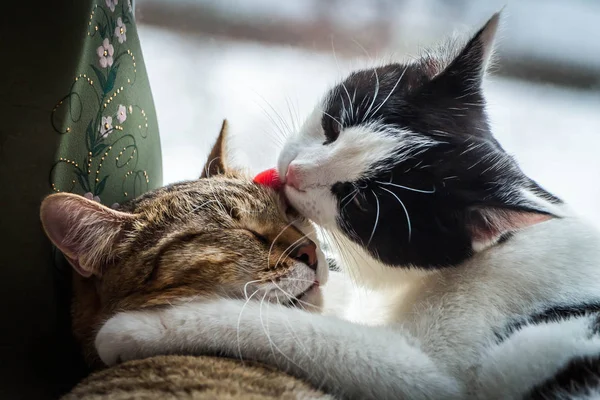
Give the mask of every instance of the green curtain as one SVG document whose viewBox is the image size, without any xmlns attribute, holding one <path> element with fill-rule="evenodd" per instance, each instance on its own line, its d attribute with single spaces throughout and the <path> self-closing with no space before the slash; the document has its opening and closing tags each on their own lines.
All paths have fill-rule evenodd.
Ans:
<svg viewBox="0 0 600 400">
<path fill-rule="evenodd" d="M 0 45 L 3 55 L 0 61 L 0 83 L 3 95 L 0 100 L 0 230 L 2 236 L 0 262 L 1 321 L 0 352 L 0 399 L 35 399 L 56 398 L 85 373 L 76 356 L 77 352 L 69 338 L 68 304 L 69 300 L 69 272 L 60 254 L 56 254 L 43 234 L 39 220 L 39 205 L 44 196 L 53 192 L 73 192 L 95 199 L 110 206 L 162 185 L 161 152 L 155 112 L 136 28 L 132 4 L 127 0 L 72 0 L 37 2 L 14 1 L 3 3 L 3 22 L 0 27 Z"/>
</svg>

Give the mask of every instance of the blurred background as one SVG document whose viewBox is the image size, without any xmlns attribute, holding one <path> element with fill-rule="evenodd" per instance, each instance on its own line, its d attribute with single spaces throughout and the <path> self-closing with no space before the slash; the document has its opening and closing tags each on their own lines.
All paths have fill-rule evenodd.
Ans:
<svg viewBox="0 0 600 400">
<path fill-rule="evenodd" d="M 273 166 L 285 133 L 295 129 L 327 89 L 354 68 L 388 60 L 401 60 L 418 53 L 420 47 L 433 45 L 445 36 L 456 32 L 473 33 L 494 13 L 504 7 L 497 51 L 499 60 L 486 84 L 491 116 L 497 137 L 507 150 L 516 156 L 526 173 L 600 225 L 600 75 L 600 0 L 506 0 L 502 1 L 448 0 L 137 0 L 136 17 L 157 110 L 162 140 L 165 183 L 196 178 L 224 117 L 230 120 L 233 152 L 237 163 L 253 172 Z"/>
</svg>

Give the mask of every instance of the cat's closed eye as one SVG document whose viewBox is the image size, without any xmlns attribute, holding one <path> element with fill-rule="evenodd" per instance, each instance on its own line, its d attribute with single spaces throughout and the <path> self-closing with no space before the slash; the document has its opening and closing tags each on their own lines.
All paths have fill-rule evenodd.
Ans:
<svg viewBox="0 0 600 400">
<path fill-rule="evenodd" d="M 252 235 L 253 237 L 262 243 L 266 245 L 270 245 L 270 241 L 264 236 L 254 231 L 250 230 L 248 230 Z"/>
</svg>

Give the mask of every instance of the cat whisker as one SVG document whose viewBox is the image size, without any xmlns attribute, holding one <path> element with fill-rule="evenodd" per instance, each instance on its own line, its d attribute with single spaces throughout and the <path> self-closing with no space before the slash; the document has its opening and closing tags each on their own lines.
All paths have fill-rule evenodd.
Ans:
<svg viewBox="0 0 600 400">
<path fill-rule="evenodd" d="M 381 103 L 373 112 L 372 115 L 374 116 L 385 104 L 394 92 L 398 85 L 401 81 L 408 67 L 405 67 L 402 73 L 399 78 L 395 84 L 392 88 L 390 92 L 387 96 Z"/>
<path fill-rule="evenodd" d="M 312 307 L 312 304 L 309 303 L 301 300 L 296 297 L 282 288 L 273 280 L 270 281 L 277 287 L 277 288 L 280 292 L 286 296 L 289 301 L 295 301 L 301 304 L 303 304 L 307 306 Z"/>
<path fill-rule="evenodd" d="M 266 109 L 259 105 L 263 113 L 271 123 L 275 130 L 276 131 L 269 131 L 265 130 L 264 132 L 273 140 L 274 140 L 277 145 L 283 146 L 286 135 L 282 128 Z"/>
<path fill-rule="evenodd" d="M 352 198 L 350 199 L 342 206 L 341 211 L 342 213 L 346 207 L 355 200 L 355 199 L 360 193 L 360 191 L 358 189 L 354 191 L 354 194 Z"/>
<path fill-rule="evenodd" d="M 385 188 L 380 186 L 379 188 L 389 193 L 397 199 L 404 211 L 407 219 L 408 235 L 408 240 L 410 243 L 412 233 L 411 224 L 409 215 L 408 211 L 406 207 L 399 197 L 393 192 Z"/>
<path fill-rule="evenodd" d="M 341 82 L 342 86 L 347 96 L 349 102 L 350 112 L 350 116 L 353 120 L 356 116 L 354 114 L 353 106 L 352 101 L 350 97 L 349 91 L 348 91 L 346 86 L 343 81 L 342 84 Z"/>
<path fill-rule="evenodd" d="M 376 80 L 376 85 L 372 100 L 368 108 L 363 117 L 362 121 L 363 123 L 367 117 L 368 119 L 368 117 L 377 97 L 379 90 L 380 83 L 377 71 L 377 68 L 373 68 Z"/>
<path fill-rule="evenodd" d="M 346 117 L 347 113 L 345 102 L 342 95 L 340 93 L 340 99 L 342 103 L 342 109 L 340 115 L 340 120 L 342 123 L 342 124 L 346 122 L 347 121 Z M 341 127 L 340 128 L 341 130 Z"/>
<path fill-rule="evenodd" d="M 341 76 L 341 71 L 336 53 L 334 45 L 333 36 L 331 39 L 332 52 L 338 71 L 338 72 Z M 342 96 L 340 96 L 340 98 L 342 102 L 342 107 L 341 120 L 340 127 L 343 126 L 342 122 L 345 122 L 345 115 L 347 115 L 347 113 L 345 103 Z M 350 107 L 352 107 L 352 103 L 350 101 Z M 343 81 L 341 84 L 345 87 Z M 348 99 L 350 100 L 349 96 L 348 94 Z M 346 91 L 347 93 L 347 88 Z"/>
<path fill-rule="evenodd" d="M 262 280 L 253 280 L 246 282 L 246 283 L 243 288 L 244 296 L 247 301 L 248 299 L 247 288 L 249 284 L 260 282 Z"/>
<path fill-rule="evenodd" d="M 216 157 L 211 160 L 210 161 L 205 168 L 205 173 L 207 178 L 210 178 L 210 173 L 209 175 L 210 168 L 213 162 L 220 158 L 218 157 Z"/>
<path fill-rule="evenodd" d="M 240 327 L 242 315 L 244 310 L 246 306 L 254 295 L 259 292 L 259 289 L 258 289 L 250 295 L 245 302 L 242 307 L 239 314 L 237 322 L 237 330 L 236 328 L 237 342 L 238 352 L 240 359 L 242 363 L 244 362 L 241 349 L 240 332 Z"/>
<path fill-rule="evenodd" d="M 288 246 L 282 253 L 275 264 L 275 267 L 277 267 L 283 258 L 288 256 L 296 247 L 297 244 L 308 237 L 308 235 L 303 235 L 298 239 Z"/>
<path fill-rule="evenodd" d="M 387 185 L 397 187 L 402 189 L 420 193 L 428 194 L 432 194 L 436 192 L 436 188 L 435 187 L 431 190 L 426 190 L 416 189 L 414 188 L 401 185 L 390 182 L 374 181 L 377 183 L 381 185 Z"/>
<path fill-rule="evenodd" d="M 288 124 L 285 120 L 280 114 L 272 105 L 270 102 L 269 102 L 262 96 L 257 92 L 255 92 L 271 110 L 275 115 L 278 119 L 284 129 L 281 129 L 282 133 L 284 133 L 284 137 L 288 135 L 285 135 L 286 128 L 288 132 L 291 132 L 290 126 Z"/>
<path fill-rule="evenodd" d="M 295 362 L 282 351 L 275 343 L 271 338 L 269 328 L 269 320 L 267 317 L 267 324 L 265 328 L 264 322 L 262 318 L 262 308 L 264 304 L 264 300 L 267 293 L 265 295 L 261 301 L 259 307 L 259 316 L 262 327 L 263 325 L 263 330 L 269 342 L 269 346 L 271 347 L 273 358 L 276 362 L 277 358 L 274 353 L 273 348 L 277 350 L 288 362 L 296 366 L 300 370 L 310 376 L 310 373 L 303 368 Z"/>
<path fill-rule="evenodd" d="M 355 189 L 343 198 L 340 201 L 341 208 L 342 210 L 351 202 L 358 193 L 359 189 L 360 188 L 355 188 Z M 351 196 L 354 195 L 345 205 L 344 202 L 348 197 L 350 197 Z"/>
<path fill-rule="evenodd" d="M 312 363 L 316 365 L 316 362 L 308 350 L 298 336 L 297 336 L 295 331 L 289 320 L 288 314 L 284 314 L 284 318 L 282 321 L 287 330 L 294 341 L 298 345 L 305 355 Z M 331 379 L 331 377 L 327 371 L 324 372 L 327 378 Z M 313 374 L 311 372 L 311 377 Z"/>
<path fill-rule="evenodd" d="M 366 246 L 368 247 L 370 244 L 372 240 L 376 230 L 378 224 L 380 212 L 380 205 L 379 200 L 376 194 L 372 189 L 371 191 L 375 197 L 376 203 L 376 216 L 375 223 L 373 229 Z"/>
<path fill-rule="evenodd" d="M 320 111 L 325 115 L 329 117 L 339 124 L 341 128 L 342 125 L 343 126 L 340 120 L 339 120 L 328 113 L 326 111 L 322 110 Z"/>
<path fill-rule="evenodd" d="M 286 136 L 284 129 L 280 125 L 274 118 L 268 110 L 255 99 L 253 99 L 254 103 L 260 108 L 263 113 L 269 120 L 274 128 L 276 128 L 276 131 L 265 131 L 270 137 L 280 144 L 282 144 Z M 265 99 L 259 94 L 256 91 L 255 94 L 263 100 L 263 102 L 267 103 Z"/>
<path fill-rule="evenodd" d="M 369 60 L 372 60 L 372 58 L 370 54 L 362 44 L 355 39 L 353 38 L 351 38 L 351 41 L 358 47 L 363 51 Z"/>
<path fill-rule="evenodd" d="M 298 126 L 297 125 L 296 120 L 292 112 L 292 109 L 291 102 L 288 96 L 286 96 L 285 99 L 289 117 L 290 118 L 291 128 L 293 129 L 292 132 L 296 132 L 298 130 Z"/>
<path fill-rule="evenodd" d="M 274 245 L 279 237 L 283 234 L 283 232 L 291 226 L 296 222 L 299 221 L 296 219 L 292 221 L 281 230 L 276 236 L 271 243 L 267 256 L 267 269 L 269 268 L 270 262 L 270 258 Z M 277 262 L 276 265 L 278 264 Z"/>
<path fill-rule="evenodd" d="M 332 231 L 327 231 L 327 237 L 331 238 L 335 245 L 335 248 L 342 258 L 343 264 L 349 265 L 354 261 L 354 265 L 358 265 L 357 256 L 359 256 L 353 248 L 349 246 L 344 246 L 340 244 L 341 240 L 336 232 Z M 357 282 L 356 275 L 359 271 L 354 268 L 347 269 L 348 274 L 352 277 L 353 282 Z"/>
<path fill-rule="evenodd" d="M 274 349 L 275 345 L 271 338 L 270 334 L 270 330 L 268 328 L 268 316 L 267 319 L 267 327 L 265 327 L 262 316 L 262 311 L 265 299 L 269 292 L 265 291 L 265 293 L 259 304 L 259 318 L 263 331 L 269 342 L 269 346 L 274 359 L 276 359 L 276 357 Z"/>
</svg>

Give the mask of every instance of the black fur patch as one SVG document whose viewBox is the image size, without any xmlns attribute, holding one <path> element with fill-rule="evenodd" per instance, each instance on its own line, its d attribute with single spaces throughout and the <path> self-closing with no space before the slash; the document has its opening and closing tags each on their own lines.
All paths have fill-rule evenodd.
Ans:
<svg viewBox="0 0 600 400">
<path fill-rule="evenodd" d="M 597 315 L 596 323 L 591 328 L 590 335 L 600 334 L 600 301 L 597 302 L 571 305 L 557 305 L 535 313 L 526 318 L 521 318 L 511 322 L 504 327 L 502 331 L 496 333 L 497 341 L 499 343 L 505 340 L 515 332 L 527 325 L 533 325 L 564 320 L 571 318 L 579 317 L 589 315 Z"/>
<path fill-rule="evenodd" d="M 479 39 L 480 31 L 442 72 L 436 71 L 431 57 L 408 65 L 396 64 L 355 72 L 330 92 L 322 122 L 327 146 L 338 138 L 338 122 L 347 127 L 372 122 L 403 131 L 422 139 L 429 139 L 433 144 L 380 162 L 381 171 L 377 176 L 355 182 L 338 182 L 330 188 L 340 207 L 339 226 L 346 235 L 369 251 L 374 257 L 391 266 L 417 266 L 423 268 L 436 268 L 457 265 L 472 255 L 472 228 L 482 220 L 481 208 L 543 213 L 536 205 L 521 197 L 518 190 L 526 189 L 553 203 L 561 202 L 527 177 L 493 137 L 489 125 L 481 85 L 483 46 Z M 405 141 L 410 146 L 410 136 Z M 356 187 L 359 193 L 354 197 Z"/>
<path fill-rule="evenodd" d="M 327 258 L 327 262 L 329 270 L 332 271 L 340 272 L 341 270 L 337 262 L 334 258 Z"/>
<path fill-rule="evenodd" d="M 582 396 L 590 393 L 593 388 L 596 392 L 600 386 L 600 355 L 590 357 L 580 357 L 573 359 L 563 368 L 551 378 L 536 387 L 524 397 L 525 399 L 538 400 L 543 400 L 573 398 L 569 396 Z"/>
</svg>

